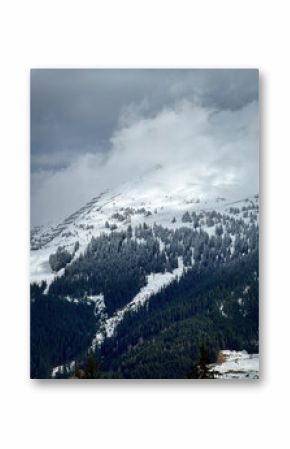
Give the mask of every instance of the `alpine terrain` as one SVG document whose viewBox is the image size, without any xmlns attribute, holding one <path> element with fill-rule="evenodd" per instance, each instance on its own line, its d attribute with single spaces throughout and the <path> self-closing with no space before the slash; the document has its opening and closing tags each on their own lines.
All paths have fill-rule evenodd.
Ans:
<svg viewBox="0 0 290 449">
<path fill-rule="evenodd" d="M 31 378 L 212 378 L 258 378 L 258 287 L 259 195 L 252 191 L 246 198 L 228 178 L 215 185 L 203 185 L 195 182 L 186 166 L 173 171 L 159 164 L 139 177 L 110 190 L 100 192 L 80 209 L 57 225 L 34 227 L 31 231 Z M 246 360 L 250 368 L 244 370 Z M 242 364 L 242 369 L 231 369 Z M 218 363 L 221 353 L 225 357 Z"/>
</svg>

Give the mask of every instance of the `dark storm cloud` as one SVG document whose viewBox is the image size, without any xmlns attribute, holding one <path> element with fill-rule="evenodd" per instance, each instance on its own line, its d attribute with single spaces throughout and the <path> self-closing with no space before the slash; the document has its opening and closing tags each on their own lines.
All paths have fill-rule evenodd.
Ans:
<svg viewBox="0 0 290 449">
<path fill-rule="evenodd" d="M 32 171 L 43 169 L 61 169 L 70 164 L 74 158 L 82 153 L 108 152 L 110 148 L 109 140 L 118 124 L 121 112 L 141 107 L 144 117 L 152 116 L 164 107 L 169 106 L 181 98 L 191 98 L 203 105 L 223 109 L 235 110 L 258 98 L 258 73 L 254 70 L 47 70 L 31 70 L 31 161 Z"/>
<path fill-rule="evenodd" d="M 60 152 L 64 152 L 67 157 L 90 151 L 106 151 L 108 147 L 108 141 L 116 127 L 121 109 L 127 104 L 138 103 L 148 96 L 155 104 L 163 83 L 161 72 L 151 72 L 147 74 L 143 72 L 128 70 L 33 70 L 31 74 L 31 120 L 32 128 L 31 132 L 32 160 L 33 168 L 41 167 L 41 158 L 35 157 L 40 154 L 58 153 L 57 160 Z"/>
</svg>

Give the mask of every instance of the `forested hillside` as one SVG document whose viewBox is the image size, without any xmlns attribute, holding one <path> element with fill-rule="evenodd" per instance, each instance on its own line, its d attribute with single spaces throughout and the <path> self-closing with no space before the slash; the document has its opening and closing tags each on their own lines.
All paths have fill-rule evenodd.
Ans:
<svg viewBox="0 0 290 449">
<path fill-rule="evenodd" d="M 206 345 L 209 349 L 211 361 L 215 361 L 218 352 L 223 348 L 229 347 L 238 350 L 244 349 L 250 352 L 258 352 L 258 255 L 256 251 L 241 259 L 237 259 L 219 267 L 213 272 L 208 269 L 198 270 L 190 270 L 179 282 L 175 282 L 151 298 L 147 306 L 134 313 L 127 313 L 118 327 L 114 338 L 105 340 L 100 354 L 104 369 L 126 378 L 186 378 L 190 370 L 191 366 L 199 360 L 201 346 Z"/>
<path fill-rule="evenodd" d="M 57 365 L 68 362 L 72 359 L 78 357 L 82 358 L 86 353 L 86 351 L 93 337 L 96 325 L 92 306 L 85 303 L 71 303 L 62 298 L 51 295 L 44 295 L 43 292 L 45 285 L 39 288 L 34 284 L 31 289 L 31 313 L 30 328 L 31 356 L 30 365 L 32 378 L 50 378 L 51 374 L 52 368 Z"/>
<path fill-rule="evenodd" d="M 182 215 L 180 227 L 168 228 L 155 223 L 151 226 L 145 223 L 119 231 L 115 230 L 93 237 L 84 252 L 74 259 L 70 256 L 61 276 L 57 276 L 49 286 L 32 284 L 31 303 L 31 351 L 32 355 L 31 372 L 32 377 L 50 377 L 52 369 L 58 365 L 70 366 L 72 361 L 84 362 L 88 351 L 93 352 L 100 368 L 99 377 L 149 378 L 186 378 L 192 367 L 200 359 L 200 346 L 205 345 L 209 348 L 210 359 L 214 361 L 219 350 L 229 347 L 236 350 L 258 351 L 258 226 L 252 210 L 256 213 L 256 207 L 251 205 L 243 210 L 234 208 L 224 213 L 214 211 L 192 212 L 187 211 Z M 153 280 L 155 272 L 165 279 L 158 290 L 152 288 L 145 296 L 143 302 L 133 308 L 128 307 L 141 290 L 146 288 L 149 274 Z M 90 298 L 102 294 L 104 298 L 104 310 L 99 314 L 97 304 L 93 308 Z M 58 265 L 58 257 L 64 260 L 62 248 L 56 254 L 52 262 Z M 99 345 L 91 345 L 95 335 L 99 336 Z M 63 374 L 69 376 L 74 373 L 68 367 Z M 113 319 L 114 325 L 109 332 L 107 324 Z M 178 267 L 179 277 L 173 275 Z"/>
</svg>

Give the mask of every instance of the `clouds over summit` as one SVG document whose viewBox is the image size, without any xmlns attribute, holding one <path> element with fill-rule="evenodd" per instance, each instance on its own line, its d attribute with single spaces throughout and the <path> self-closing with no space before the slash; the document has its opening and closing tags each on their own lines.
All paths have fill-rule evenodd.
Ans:
<svg viewBox="0 0 290 449">
<path fill-rule="evenodd" d="M 132 178 L 159 163 L 177 168 L 186 167 L 196 181 L 207 183 L 227 183 L 238 184 L 248 191 L 256 192 L 258 185 L 258 75 L 256 71 L 234 70 L 122 70 L 103 70 L 43 71 L 32 71 L 31 87 L 32 167 L 32 222 L 37 223 L 62 218 L 81 205 L 105 187 L 110 187 Z"/>
</svg>

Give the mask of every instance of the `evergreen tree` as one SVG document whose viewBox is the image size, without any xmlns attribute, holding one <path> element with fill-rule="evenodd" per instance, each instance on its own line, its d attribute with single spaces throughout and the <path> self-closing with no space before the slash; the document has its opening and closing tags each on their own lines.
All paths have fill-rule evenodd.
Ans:
<svg viewBox="0 0 290 449">
<path fill-rule="evenodd" d="M 72 377 L 79 379 L 96 379 L 100 378 L 100 367 L 96 359 L 92 353 L 89 353 L 87 357 L 85 364 L 81 367 L 78 362 L 75 366 L 74 376 Z"/>
<path fill-rule="evenodd" d="M 187 211 L 183 214 L 182 218 L 182 222 L 187 223 L 192 222 L 192 219 L 188 211 Z"/>
<path fill-rule="evenodd" d="M 191 379 L 212 379 L 214 378 L 213 374 L 210 370 L 208 365 L 210 364 L 210 357 L 208 348 L 204 343 L 200 348 L 200 358 L 198 363 L 194 365 L 189 374 L 188 373 L 188 378 Z"/>
</svg>

